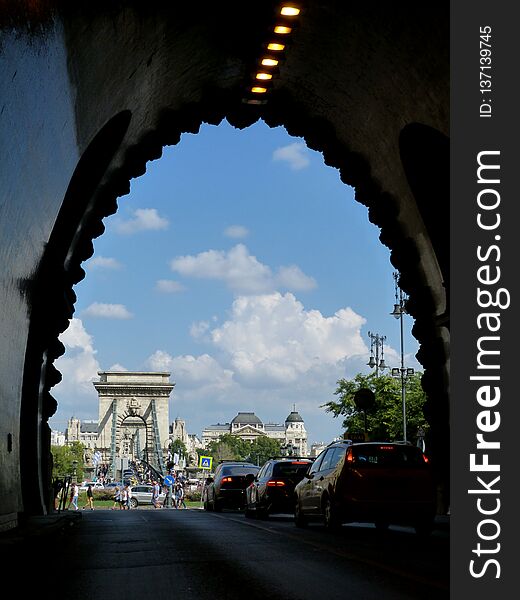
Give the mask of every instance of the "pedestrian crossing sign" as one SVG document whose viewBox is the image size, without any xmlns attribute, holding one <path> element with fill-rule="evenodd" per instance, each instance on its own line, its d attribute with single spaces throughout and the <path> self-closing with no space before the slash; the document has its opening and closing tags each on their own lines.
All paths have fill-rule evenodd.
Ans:
<svg viewBox="0 0 520 600">
<path fill-rule="evenodd" d="M 199 468 L 211 470 L 212 466 L 213 457 L 207 456 L 200 456 L 199 459 Z"/>
</svg>

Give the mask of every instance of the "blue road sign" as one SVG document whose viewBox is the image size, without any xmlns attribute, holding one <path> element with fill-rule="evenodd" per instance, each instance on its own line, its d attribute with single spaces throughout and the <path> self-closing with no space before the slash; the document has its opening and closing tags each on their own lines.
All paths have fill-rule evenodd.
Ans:
<svg viewBox="0 0 520 600">
<path fill-rule="evenodd" d="M 204 456 L 200 456 L 199 459 L 199 467 L 203 469 L 211 469 L 212 465 L 213 457 Z"/>
<path fill-rule="evenodd" d="M 165 486 L 173 486 L 174 482 L 174 478 L 170 475 L 166 475 L 168 476 L 165 476 L 163 481 Z"/>
</svg>

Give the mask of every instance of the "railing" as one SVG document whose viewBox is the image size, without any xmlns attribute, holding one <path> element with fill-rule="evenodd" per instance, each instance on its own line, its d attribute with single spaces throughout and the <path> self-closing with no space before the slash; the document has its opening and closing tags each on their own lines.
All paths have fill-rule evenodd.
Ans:
<svg viewBox="0 0 520 600">
<path fill-rule="evenodd" d="M 70 494 L 70 488 L 72 480 L 72 476 L 65 476 L 63 477 L 55 478 L 53 481 L 54 499 L 54 509 L 60 512 L 67 509 L 67 502 L 69 498 Z"/>
</svg>

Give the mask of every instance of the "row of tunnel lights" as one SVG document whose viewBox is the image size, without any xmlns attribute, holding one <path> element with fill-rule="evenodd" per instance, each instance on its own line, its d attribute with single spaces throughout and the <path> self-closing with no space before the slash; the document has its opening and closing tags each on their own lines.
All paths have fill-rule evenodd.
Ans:
<svg viewBox="0 0 520 600">
<path fill-rule="evenodd" d="M 260 69 L 257 69 L 254 75 L 254 81 L 248 90 L 248 97 L 243 99 L 244 103 L 257 105 L 266 103 L 265 96 L 269 89 L 266 84 L 272 80 L 274 75 L 274 71 L 278 66 L 280 62 L 280 54 L 286 49 L 288 38 L 293 31 L 294 27 L 291 21 L 299 16 L 301 12 L 300 8 L 293 4 L 283 4 L 279 10 L 279 15 L 284 18 L 284 22 L 275 24 L 271 32 L 280 37 L 272 38 L 266 45 L 266 49 L 259 61 Z"/>
</svg>

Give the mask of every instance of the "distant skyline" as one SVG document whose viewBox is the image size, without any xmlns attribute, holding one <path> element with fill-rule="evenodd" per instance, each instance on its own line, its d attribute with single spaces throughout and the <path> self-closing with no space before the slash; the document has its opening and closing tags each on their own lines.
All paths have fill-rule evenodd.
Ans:
<svg viewBox="0 0 520 600">
<path fill-rule="evenodd" d="M 68 351 L 55 363 L 64 380 L 51 390 L 59 405 L 57 414 L 49 420 L 52 428 L 63 431 L 71 415 L 84 420 L 98 420 L 97 395 L 91 381 L 98 379 L 98 370 L 169 371 L 175 386 L 170 399 L 170 422 L 179 417 L 185 420 L 188 432 L 200 435 L 205 425 L 228 422 L 240 411 L 254 412 L 265 422 L 283 422 L 295 405 L 305 421 L 310 441 L 328 441 L 342 433 L 341 423 L 319 407 L 333 398 L 337 379 L 370 372 L 368 330 L 386 336 L 385 361 L 390 366 L 400 365 L 399 324 L 390 314 L 395 303 L 393 273 L 388 249 L 379 242 L 379 229 L 368 221 L 366 208 L 353 200 L 353 190 L 340 181 L 338 171 L 324 165 L 322 155 L 307 148 L 303 140 L 289 136 L 283 128 L 269 129 L 262 121 L 241 132 L 225 122 L 218 127 L 203 125 L 198 135 L 184 133 L 178 146 L 164 148 L 162 159 L 147 164 L 147 174 L 131 182 L 131 194 L 118 199 L 119 211 L 104 221 L 106 232 L 94 241 L 95 255 L 82 265 L 88 274 L 75 288 L 77 299 L 75 314 L 67 331 L 60 337 Z M 404 317 L 406 365 L 421 370 L 414 356 L 419 346 L 411 334 L 412 318 Z"/>
</svg>

